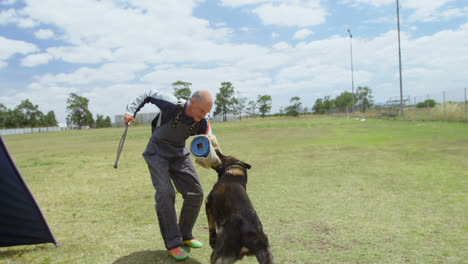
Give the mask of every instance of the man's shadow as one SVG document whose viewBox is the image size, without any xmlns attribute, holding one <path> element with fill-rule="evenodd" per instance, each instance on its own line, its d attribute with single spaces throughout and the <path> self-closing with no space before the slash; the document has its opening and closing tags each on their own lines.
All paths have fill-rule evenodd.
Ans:
<svg viewBox="0 0 468 264">
<path fill-rule="evenodd" d="M 113 264 L 155 264 L 159 263 L 163 264 L 172 263 L 180 263 L 176 260 L 166 252 L 168 251 L 158 250 L 156 251 L 142 251 L 131 253 L 130 255 L 124 256 L 120 258 L 113 262 Z M 184 262 L 184 264 L 203 264 L 197 260 L 193 259 L 189 256 Z"/>
</svg>

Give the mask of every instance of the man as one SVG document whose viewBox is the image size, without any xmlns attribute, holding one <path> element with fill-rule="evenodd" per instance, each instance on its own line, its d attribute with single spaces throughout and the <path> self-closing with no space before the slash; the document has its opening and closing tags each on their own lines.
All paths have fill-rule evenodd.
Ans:
<svg viewBox="0 0 468 264">
<path fill-rule="evenodd" d="M 192 229 L 197 218 L 203 199 L 203 191 L 194 167 L 189 155 L 189 151 L 185 145 L 186 140 L 190 135 L 206 134 L 209 128 L 205 116 L 211 110 L 213 102 L 211 94 L 207 91 L 196 91 L 189 101 L 179 100 L 173 96 L 161 93 L 153 89 L 146 89 L 135 99 L 128 104 L 124 118 L 124 124 L 131 125 L 138 111 L 147 103 L 155 104 L 160 110 L 156 124 L 143 156 L 148 165 L 155 191 L 156 211 L 162 236 L 169 254 L 179 261 L 188 257 L 188 253 L 180 246 L 185 245 L 195 248 L 203 247 L 202 243 L 195 239 L 192 234 Z M 175 192 L 172 183 L 184 199 L 178 224 L 175 206 Z"/>
</svg>

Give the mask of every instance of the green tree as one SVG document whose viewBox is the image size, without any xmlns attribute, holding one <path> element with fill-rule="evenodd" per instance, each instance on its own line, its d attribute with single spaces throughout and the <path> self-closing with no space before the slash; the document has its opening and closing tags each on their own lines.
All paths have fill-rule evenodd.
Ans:
<svg viewBox="0 0 468 264">
<path fill-rule="evenodd" d="M 96 128 L 102 128 L 111 127 L 111 120 L 109 116 L 108 117 L 107 115 L 105 119 L 103 115 L 101 115 L 97 114 L 95 125 L 96 125 Z"/>
<path fill-rule="evenodd" d="M 15 109 L 14 113 L 16 116 L 17 123 L 17 127 L 36 127 L 40 126 L 41 122 L 42 117 L 43 119 L 43 114 L 42 112 L 38 110 L 38 105 L 35 105 L 30 102 L 29 99 L 26 99 L 21 102 Z"/>
<path fill-rule="evenodd" d="M 262 118 L 264 118 L 266 113 L 270 112 L 272 105 L 271 107 L 272 100 L 270 95 L 259 95 L 257 99 L 257 103 L 259 104 L 259 111 L 261 112 L 262 116 Z"/>
<path fill-rule="evenodd" d="M 43 118 L 42 122 L 41 122 L 43 126 L 50 127 L 54 127 L 58 126 L 58 121 L 57 123 L 56 117 L 54 111 L 49 111 Z"/>
<path fill-rule="evenodd" d="M 436 103 L 434 99 L 428 99 L 423 102 L 417 103 L 416 107 L 419 108 L 433 107 L 437 104 Z"/>
<path fill-rule="evenodd" d="M 240 120 L 242 120 L 242 113 L 245 113 L 245 110 L 244 110 L 246 107 L 247 98 L 243 97 L 240 97 L 237 101 L 237 103 L 235 107 L 236 108 L 236 112 L 239 116 Z"/>
<path fill-rule="evenodd" d="M 5 121 L 7 117 L 8 113 L 8 109 L 5 105 L 1 104 L 0 105 L 0 127 L 5 127 Z"/>
<path fill-rule="evenodd" d="M 227 121 L 227 114 L 230 113 L 235 113 L 235 105 L 237 101 L 237 100 L 234 96 L 235 93 L 234 88 L 230 82 L 223 82 L 222 84 L 221 82 L 220 92 L 216 94 L 216 101 L 215 99 L 216 108 L 214 112 L 214 116 L 221 114 L 222 114 L 223 118 L 223 121 Z"/>
<path fill-rule="evenodd" d="M 321 98 L 317 98 L 319 99 L 316 99 L 314 106 L 312 107 L 312 111 L 313 110 L 315 114 L 324 114 L 324 110 L 323 99 Z"/>
<path fill-rule="evenodd" d="M 9 109 L 5 112 L 3 123 L 3 127 L 8 128 L 17 128 L 19 123 L 18 117 L 17 110 L 13 110 Z"/>
<path fill-rule="evenodd" d="M 109 116 L 105 116 L 107 117 L 104 119 L 104 127 L 111 127 L 112 125 L 111 118 Z"/>
<path fill-rule="evenodd" d="M 332 109 L 335 107 L 335 100 L 331 99 L 330 100 L 330 96 L 325 96 L 323 102 L 323 107 L 326 113 L 327 113 Z"/>
<path fill-rule="evenodd" d="M 358 101 L 357 105 L 358 105 L 362 113 L 365 113 L 366 109 L 367 109 L 373 105 L 373 102 L 372 89 L 368 88 L 367 86 L 363 87 L 359 86 L 356 91 L 356 93 Z"/>
<path fill-rule="evenodd" d="M 104 126 L 104 120 L 103 115 L 101 115 L 97 114 L 96 120 L 95 124 L 96 122 L 96 128 L 103 128 Z"/>
<path fill-rule="evenodd" d="M 89 100 L 72 92 L 67 100 L 67 113 L 68 111 L 67 120 L 67 126 L 75 126 L 81 129 L 84 126 L 93 126 L 94 120 L 91 113 L 88 109 Z"/>
<path fill-rule="evenodd" d="M 250 116 L 254 116 L 256 115 L 257 103 L 256 101 L 250 100 L 248 103 L 248 107 L 246 109 Z"/>
<path fill-rule="evenodd" d="M 351 110 L 352 108 L 353 98 L 353 94 L 349 92 L 345 91 L 335 98 L 335 104 L 338 109 L 343 112 L 347 111 L 345 110 L 347 109 Z M 356 95 L 355 97 L 356 101 L 357 101 Z"/>
<path fill-rule="evenodd" d="M 285 108 L 286 112 L 287 115 L 297 117 L 299 114 L 301 110 L 301 106 L 302 104 L 300 101 L 300 97 L 296 96 L 290 99 L 290 103 L 293 105 L 288 106 Z"/>
<path fill-rule="evenodd" d="M 172 83 L 172 85 L 174 89 L 174 96 L 177 98 L 182 98 L 188 101 L 191 97 L 192 92 L 190 86 L 191 88 L 192 83 L 188 82 L 184 82 L 179 80 L 179 81 Z"/>
</svg>

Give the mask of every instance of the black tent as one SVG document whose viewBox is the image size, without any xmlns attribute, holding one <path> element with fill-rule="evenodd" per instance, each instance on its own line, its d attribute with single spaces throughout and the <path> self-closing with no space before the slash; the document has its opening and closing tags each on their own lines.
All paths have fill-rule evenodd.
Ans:
<svg viewBox="0 0 468 264">
<path fill-rule="evenodd" d="M 9 154 L 1 136 L 0 137 L 0 247 L 5 247 L 9 246 L 35 244 L 48 243 L 53 243 L 57 246 L 58 245 L 50 230 L 42 213 L 33 196 Z"/>
</svg>

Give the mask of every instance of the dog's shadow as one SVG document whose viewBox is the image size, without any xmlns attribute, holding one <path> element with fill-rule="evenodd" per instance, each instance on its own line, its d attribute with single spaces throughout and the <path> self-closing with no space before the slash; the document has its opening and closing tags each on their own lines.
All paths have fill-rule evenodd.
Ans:
<svg viewBox="0 0 468 264">
<path fill-rule="evenodd" d="M 112 263 L 115 264 L 148 264 L 165 263 L 163 264 L 172 263 L 177 263 L 180 261 L 177 261 L 168 255 L 167 251 L 163 250 L 151 251 L 141 251 L 132 253 L 126 256 L 121 257 Z M 197 260 L 193 259 L 189 256 L 184 262 L 184 264 L 202 264 Z"/>
</svg>

